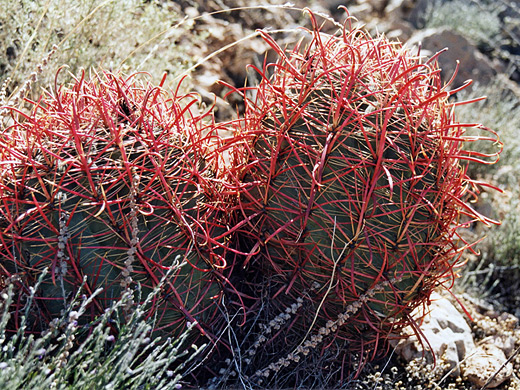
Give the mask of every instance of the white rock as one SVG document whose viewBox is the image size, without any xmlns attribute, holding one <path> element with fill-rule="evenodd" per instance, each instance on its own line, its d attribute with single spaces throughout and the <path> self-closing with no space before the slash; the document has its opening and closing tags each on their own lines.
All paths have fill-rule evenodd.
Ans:
<svg viewBox="0 0 520 390">
<path fill-rule="evenodd" d="M 490 343 L 486 343 L 477 346 L 471 355 L 467 357 L 464 366 L 464 376 L 478 387 L 483 387 L 491 377 L 492 378 L 486 387 L 489 388 L 495 388 L 511 377 L 513 374 L 513 368 L 511 363 L 504 364 L 507 358 L 501 348 Z"/>
<path fill-rule="evenodd" d="M 501 349 L 504 353 L 507 358 L 514 352 L 515 348 L 515 339 L 512 335 L 508 334 L 497 334 L 485 338 L 481 343 L 491 344 Z"/>
<path fill-rule="evenodd" d="M 430 306 L 426 308 L 429 312 L 420 325 L 420 329 L 426 339 L 420 342 L 411 327 L 406 328 L 402 331 L 407 335 L 411 335 L 406 339 L 399 341 L 396 347 L 396 352 L 402 356 L 404 360 L 409 361 L 416 358 L 420 358 L 424 356 L 429 362 L 433 362 L 433 353 L 437 361 L 442 357 L 449 365 L 452 375 L 456 376 L 460 374 L 460 364 L 465 357 L 475 349 L 475 345 L 471 330 L 463 315 L 458 311 L 450 301 L 434 292 L 431 297 L 432 302 Z M 418 316 L 423 308 L 418 308 L 413 315 Z"/>
</svg>

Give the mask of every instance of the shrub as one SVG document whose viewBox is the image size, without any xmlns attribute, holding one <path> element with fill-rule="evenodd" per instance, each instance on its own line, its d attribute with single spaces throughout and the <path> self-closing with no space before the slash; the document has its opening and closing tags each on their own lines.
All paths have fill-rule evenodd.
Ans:
<svg viewBox="0 0 520 390">
<path fill-rule="evenodd" d="M 139 290 L 128 292 L 122 299 L 111 306 L 93 322 L 89 321 L 88 307 L 91 301 L 100 291 L 87 298 L 79 292 L 61 317 L 54 320 L 54 326 L 41 336 L 36 336 L 22 327 L 12 336 L 5 331 L 11 315 L 9 309 L 14 296 L 12 283 L 5 287 L 2 292 L 0 327 L 0 387 L 6 390 L 29 389 L 33 390 L 54 389 L 60 390 L 123 389 L 177 389 L 181 387 L 181 381 L 193 367 L 190 362 L 204 350 L 204 346 L 192 347 L 187 343 L 188 331 L 176 339 L 150 340 L 150 333 L 156 327 L 155 318 L 147 315 L 147 308 L 167 282 L 164 278 L 156 289 L 133 310 L 130 316 L 123 316 L 125 303 L 141 300 Z M 45 272 L 32 289 L 25 310 L 20 319 L 24 324 L 34 302 L 34 294 L 40 287 Z M 85 325 L 79 325 L 83 320 L 87 320 Z"/>
<path fill-rule="evenodd" d="M 490 165 L 470 164 L 468 168 L 471 174 L 490 179 L 492 178 L 504 188 L 514 188 L 520 181 L 520 162 L 517 158 L 520 154 L 520 140 L 518 136 L 519 126 L 517 122 L 510 119 L 520 117 L 520 99 L 508 87 L 505 81 L 499 79 L 488 85 L 475 85 L 471 91 L 461 91 L 457 98 L 461 102 L 485 97 L 486 98 L 469 105 L 462 105 L 457 108 L 461 120 L 468 123 L 485 123 L 496 130 L 504 147 L 497 164 Z M 496 145 L 490 142 L 469 145 L 472 150 L 478 150 L 484 153 L 494 153 L 497 149 Z M 469 134 L 479 135 L 479 129 L 469 129 Z"/>
<path fill-rule="evenodd" d="M 460 93 L 459 100 L 469 100 L 484 96 L 488 97 L 471 105 L 463 105 L 459 107 L 459 115 L 466 123 L 476 123 L 484 121 L 497 130 L 504 148 L 496 165 L 469 165 L 468 170 L 474 175 L 493 182 L 502 189 L 503 193 L 492 191 L 483 193 L 477 205 L 479 209 L 492 214 L 494 218 L 502 221 L 501 225 L 485 232 L 487 237 L 475 247 L 481 255 L 470 263 L 463 280 L 466 289 L 475 291 L 480 295 L 493 296 L 496 301 L 504 304 L 506 309 L 517 314 L 520 270 L 520 206 L 519 202 L 520 164 L 518 157 L 520 153 L 519 124 L 511 118 L 520 118 L 520 100 L 502 81 L 498 80 L 489 85 L 478 85 L 470 92 Z M 478 145 L 480 151 L 490 153 L 497 148 L 491 142 Z M 478 129 L 473 129 L 474 133 L 478 133 Z M 477 144 L 471 148 L 477 150 Z M 475 229 L 481 234 L 481 229 Z"/>
<path fill-rule="evenodd" d="M 15 0 L 3 2 L 0 11 L 0 23 L 2 27 L 0 34 L 0 85 L 9 76 L 8 93 L 12 93 L 26 81 L 55 45 L 58 50 L 49 60 L 47 67 L 50 71 L 38 75 L 39 80 L 34 90 L 39 95 L 39 86 L 46 86 L 53 82 L 56 67 L 63 65 L 68 66 L 71 74 L 78 74 L 80 69 L 101 68 L 114 71 L 131 72 L 145 70 L 152 74 L 154 83 L 158 84 L 164 72 L 179 74 L 191 64 L 191 59 L 178 41 L 184 32 L 184 25 L 178 24 L 179 18 L 170 2 L 134 0 L 117 1 L 109 0 L 67 0 L 63 1 L 51 0 Z M 197 36 L 191 37 L 196 42 Z"/>
<path fill-rule="evenodd" d="M 425 28 L 442 27 L 447 27 L 454 31 L 458 32 L 476 44 L 480 49 L 488 51 L 500 45 L 502 40 L 501 31 L 501 21 L 499 15 L 503 8 L 494 1 L 454 0 L 449 1 L 443 0 L 435 0 L 429 3 L 426 9 L 422 16 L 422 22 L 421 26 Z"/>
</svg>

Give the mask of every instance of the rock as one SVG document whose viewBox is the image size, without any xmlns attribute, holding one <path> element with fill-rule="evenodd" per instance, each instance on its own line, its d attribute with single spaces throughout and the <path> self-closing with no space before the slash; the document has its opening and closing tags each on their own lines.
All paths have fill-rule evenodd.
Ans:
<svg viewBox="0 0 520 390">
<path fill-rule="evenodd" d="M 449 365 L 449 369 L 452 370 L 452 375 L 456 376 L 460 374 L 459 366 L 466 356 L 475 349 L 475 345 L 471 330 L 463 315 L 458 311 L 450 301 L 436 293 L 431 296 L 432 304 L 426 309 L 429 311 L 420 327 L 421 330 L 426 340 L 420 341 L 410 327 L 404 329 L 403 333 L 410 336 L 406 339 L 399 341 L 396 347 L 396 351 L 404 360 L 409 361 L 413 359 L 424 357 L 430 362 L 434 361 L 433 360 L 432 352 L 437 360 L 443 359 Z M 419 315 L 423 308 L 419 308 L 411 315 Z"/>
<path fill-rule="evenodd" d="M 506 357 L 502 349 L 490 342 L 487 342 L 476 347 L 472 354 L 467 357 L 463 369 L 464 376 L 478 387 L 483 387 L 490 380 L 486 387 L 489 388 L 495 388 L 510 378 L 513 374 L 513 367 L 511 363 L 504 364 L 506 361 Z"/>
<path fill-rule="evenodd" d="M 515 348 L 515 338 L 510 334 L 495 334 L 484 339 L 481 343 L 484 344 L 490 344 L 497 347 L 503 351 L 505 356 L 508 357 L 512 354 Z"/>
<path fill-rule="evenodd" d="M 431 0 L 417 0 L 412 10 L 408 16 L 408 20 L 414 27 L 419 28 L 424 28 L 424 17 L 427 12 L 429 12 L 431 6 L 438 6 L 450 0 L 437 0 L 434 2 Z"/>
<path fill-rule="evenodd" d="M 481 84 L 486 84 L 492 81 L 497 73 L 497 65 L 492 62 L 478 50 L 476 46 L 463 36 L 458 33 L 445 28 L 432 28 L 418 31 L 407 41 L 406 45 L 411 48 L 421 46 L 421 53 L 430 56 L 446 48 L 448 49 L 437 58 L 442 71 L 443 78 L 446 80 L 450 79 L 456 67 L 457 61 L 460 61 L 460 67 L 452 87 L 457 87 L 463 84 L 467 80 L 471 79 L 477 81 Z"/>
<path fill-rule="evenodd" d="M 413 0 L 389 0 L 384 10 L 386 16 L 393 20 L 405 19 L 408 14 L 413 7 Z"/>
</svg>

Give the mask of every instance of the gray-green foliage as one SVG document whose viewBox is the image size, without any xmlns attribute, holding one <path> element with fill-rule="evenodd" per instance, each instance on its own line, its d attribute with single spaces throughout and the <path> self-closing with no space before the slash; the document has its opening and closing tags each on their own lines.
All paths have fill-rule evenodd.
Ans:
<svg viewBox="0 0 520 390">
<path fill-rule="evenodd" d="M 459 96 L 460 101 L 469 100 L 480 97 L 486 97 L 486 99 L 467 105 L 458 106 L 456 111 L 460 121 L 468 123 L 482 123 L 497 132 L 500 140 L 504 145 L 498 164 L 489 165 L 475 164 L 469 166 L 473 173 L 483 176 L 492 176 L 495 181 L 504 186 L 514 186 L 520 183 L 520 146 L 520 122 L 516 119 L 520 118 L 520 98 L 507 88 L 506 83 L 498 79 L 489 85 L 477 85 L 470 91 L 463 91 Z M 484 153 L 494 153 L 498 150 L 497 145 L 492 142 L 479 142 L 469 145 L 469 149 Z M 479 132 L 474 129 L 470 134 L 474 135 Z"/>
<path fill-rule="evenodd" d="M 37 69 L 54 45 L 58 45 L 58 50 L 52 57 L 43 74 L 39 76 L 39 84 L 45 86 L 52 82 L 58 66 L 67 65 L 72 74 L 78 74 L 79 68 L 101 67 L 114 71 L 133 72 L 145 70 L 151 74 L 154 82 L 159 82 L 164 72 L 178 74 L 192 63 L 190 57 L 185 51 L 179 40 L 185 32 L 186 24 L 179 24 L 180 17 L 176 14 L 172 1 L 116 0 L 0 0 L 0 84 L 8 77 L 12 79 L 7 89 L 11 92 L 24 83 L 31 73 Z M 32 90 L 39 92 L 39 87 Z"/>
<path fill-rule="evenodd" d="M 486 290 L 490 288 L 489 284 L 494 280 L 494 285 L 507 286 L 514 289 L 520 274 L 520 179 L 520 137 L 520 97 L 507 88 L 507 84 L 497 80 L 489 85 L 476 86 L 471 92 L 464 92 L 459 96 L 459 100 L 468 100 L 481 96 L 487 96 L 487 99 L 474 103 L 457 107 L 460 122 L 477 123 L 482 123 L 496 131 L 503 145 L 503 149 L 498 163 L 493 165 L 470 164 L 471 176 L 479 176 L 501 188 L 503 192 L 483 190 L 476 207 L 480 207 L 483 213 L 501 221 L 501 225 L 485 231 L 487 236 L 477 247 L 481 254 L 477 268 L 469 267 L 469 275 L 480 275 L 480 278 L 474 279 L 474 284 L 480 289 Z M 497 151 L 497 145 L 490 142 L 477 142 L 469 148 L 482 153 L 492 153 Z M 488 283 L 482 282 L 481 278 L 487 276 L 492 278 Z M 509 300 L 516 295 L 513 291 L 509 291 Z M 485 291 L 486 295 L 491 292 Z"/>
<path fill-rule="evenodd" d="M 520 202 L 517 196 L 507 200 L 507 202 L 503 205 L 507 207 L 503 215 L 502 226 L 495 230 L 490 234 L 493 250 L 494 259 L 505 265 L 510 264 L 517 268 L 520 264 Z"/>
<path fill-rule="evenodd" d="M 479 47 L 488 49 L 492 48 L 500 42 L 501 38 L 501 25 L 499 14 L 503 8 L 495 1 L 455 0 L 449 1 L 435 0 L 430 2 L 424 14 L 422 15 L 425 28 L 441 27 L 447 27 L 462 34 L 470 40 L 476 43 Z"/>
<path fill-rule="evenodd" d="M 35 390 L 44 389 L 74 390 L 111 389 L 178 389 L 183 376 L 190 371 L 189 362 L 205 348 L 186 347 L 187 332 L 177 340 L 150 339 L 150 333 L 153 328 L 153 319 L 147 319 L 145 307 L 160 289 L 160 285 L 141 305 L 136 306 L 128 318 L 121 318 L 121 307 L 135 298 L 129 293 L 102 315 L 87 330 L 77 324 L 92 296 L 85 300 L 77 295 L 74 302 L 59 321 L 54 322 L 48 332 L 41 336 L 35 336 L 24 332 L 23 317 L 22 325 L 17 333 L 11 336 L 6 333 L 6 325 L 10 318 L 9 307 L 12 301 L 12 288 L 8 287 L 1 292 L 0 308 L 1 312 L 0 325 L 0 388 L 4 390 L 27 389 Z M 27 305 L 26 316 L 33 299 L 30 295 Z M 117 337 L 113 336 L 114 328 L 118 331 Z M 177 359 L 182 359 L 184 363 L 179 363 Z"/>
</svg>

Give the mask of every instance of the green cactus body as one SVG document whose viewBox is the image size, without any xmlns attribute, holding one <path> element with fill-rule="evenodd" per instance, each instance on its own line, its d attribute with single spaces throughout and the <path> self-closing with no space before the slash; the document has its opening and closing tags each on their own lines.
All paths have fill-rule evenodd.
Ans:
<svg viewBox="0 0 520 390">
<path fill-rule="evenodd" d="M 251 162 L 244 178 L 251 188 L 241 196 L 242 208 L 251 219 L 247 232 L 262 250 L 254 262 L 274 285 L 273 304 L 283 309 L 300 297 L 305 297 L 308 311 L 292 322 L 292 329 L 300 328 L 300 335 L 314 332 L 329 321 L 334 321 L 371 288 L 391 280 L 387 287 L 370 297 L 336 334 L 337 338 L 346 339 L 354 352 L 376 351 L 379 341 L 412 321 L 409 316 L 412 310 L 425 302 L 434 288 L 444 283 L 450 284 L 463 249 L 456 231 L 462 224 L 462 215 L 467 223 L 475 221 L 494 222 L 474 212 L 463 200 L 474 183 L 466 174 L 461 161 L 471 157 L 463 149 L 465 125 L 455 122 L 446 86 L 442 86 L 435 59 L 423 63 L 400 46 L 381 37 L 372 38 L 360 30 L 346 28 L 336 36 L 321 33 L 316 23 L 310 44 L 305 48 L 298 46 L 286 54 L 267 33 L 265 39 L 279 55 L 279 61 L 261 72 L 263 76 L 253 101 L 247 101 L 245 129 L 251 140 Z"/>
<path fill-rule="evenodd" d="M 222 295 L 225 245 L 210 239 L 225 230 L 218 205 L 221 201 L 212 181 L 214 174 L 204 162 L 204 155 L 214 141 L 212 135 L 204 136 L 203 116 L 193 116 L 191 107 L 197 100 L 193 96 L 171 96 L 158 88 L 142 84 L 136 79 L 105 74 L 88 80 L 78 79 L 71 88 L 62 88 L 33 105 L 34 109 L 30 116 L 14 115 L 15 124 L 3 134 L 0 147 L 3 163 L 0 192 L 2 218 L 1 225 L 1 271 L 4 277 L 19 276 L 19 308 L 23 307 L 23 297 L 45 267 L 51 270 L 36 295 L 37 308 L 32 319 L 32 330 L 41 330 L 66 307 L 86 276 L 84 294 L 90 294 L 101 286 L 104 290 L 94 299 L 90 308 L 92 320 L 120 298 L 125 289 L 141 284 L 143 298 L 152 290 L 171 267 L 179 267 L 167 281 L 164 291 L 152 302 L 149 315 L 157 317 L 156 331 L 161 329 L 171 335 L 178 335 L 186 329 L 186 323 L 198 321 L 200 331 L 210 333 Z"/>
</svg>

